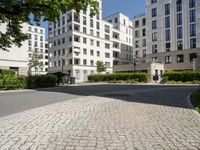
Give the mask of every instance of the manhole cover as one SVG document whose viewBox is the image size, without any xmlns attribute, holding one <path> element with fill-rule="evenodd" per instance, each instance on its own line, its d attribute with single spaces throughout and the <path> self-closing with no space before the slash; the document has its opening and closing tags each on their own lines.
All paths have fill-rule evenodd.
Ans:
<svg viewBox="0 0 200 150">
<path fill-rule="evenodd" d="M 131 95 L 125 94 L 121 94 L 115 93 L 117 94 L 112 93 L 110 94 L 103 94 L 103 96 L 108 97 L 129 97 Z"/>
</svg>

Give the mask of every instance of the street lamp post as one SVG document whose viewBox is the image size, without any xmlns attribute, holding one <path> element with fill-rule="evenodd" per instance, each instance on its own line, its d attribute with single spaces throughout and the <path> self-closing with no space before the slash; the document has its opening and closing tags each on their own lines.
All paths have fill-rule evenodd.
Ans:
<svg viewBox="0 0 200 150">
<path fill-rule="evenodd" d="M 135 73 L 136 71 L 136 57 L 134 55 L 133 59 L 134 71 Z"/>
</svg>

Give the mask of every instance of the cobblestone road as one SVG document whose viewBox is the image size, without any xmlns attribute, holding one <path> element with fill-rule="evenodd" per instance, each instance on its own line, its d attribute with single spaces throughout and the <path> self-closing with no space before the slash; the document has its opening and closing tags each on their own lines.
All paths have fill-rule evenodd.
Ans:
<svg viewBox="0 0 200 150">
<path fill-rule="evenodd" d="M 9 149 L 15 150 L 20 149 L 35 149 L 44 150 L 42 149 L 55 150 L 65 149 L 68 150 L 83 150 L 81 149 L 90 150 L 97 149 L 102 150 L 106 149 L 117 150 L 150 149 L 200 149 L 200 121 L 199 116 L 194 113 L 192 109 L 189 108 L 186 98 L 191 89 L 184 88 L 180 89 L 176 88 L 172 89 L 167 88 L 165 89 L 139 90 L 123 92 L 123 94 L 130 94 L 128 95 L 121 95 L 121 97 L 106 97 L 106 95 L 90 96 L 79 98 L 42 107 L 5 117 L 0 119 L 0 150 Z"/>
</svg>

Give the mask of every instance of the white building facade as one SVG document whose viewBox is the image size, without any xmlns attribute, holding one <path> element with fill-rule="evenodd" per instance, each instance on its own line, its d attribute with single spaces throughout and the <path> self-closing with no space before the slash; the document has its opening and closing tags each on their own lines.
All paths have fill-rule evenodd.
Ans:
<svg viewBox="0 0 200 150">
<path fill-rule="evenodd" d="M 116 60 L 117 62 L 121 60 L 115 52 L 120 53 L 122 48 L 129 54 L 124 56 L 124 63 L 128 63 L 132 61 L 132 30 L 128 31 L 128 30 L 121 31 L 121 14 L 116 14 L 115 18 L 118 18 L 117 24 L 119 24 L 118 28 L 112 23 L 107 20 L 108 18 L 102 20 L 102 3 L 100 0 L 97 4 L 99 8 L 100 12 L 96 16 L 90 17 L 90 9 L 89 7 L 78 14 L 73 10 L 71 10 L 61 14 L 59 19 L 53 23 L 49 23 L 49 36 L 48 40 L 49 44 L 49 65 L 48 72 L 51 73 L 61 72 L 70 74 L 70 76 L 75 77 L 77 82 L 87 81 L 87 76 L 90 74 L 96 73 L 96 62 L 101 61 L 105 63 L 107 68 L 105 73 L 112 73 L 113 67 L 113 61 Z M 127 27 L 132 25 L 129 20 L 127 22 L 127 18 L 124 18 Z M 130 32 L 130 35 L 127 36 L 127 39 L 122 37 L 123 36 L 125 37 L 126 32 Z M 124 42 L 124 45 L 120 44 Z"/>
<path fill-rule="evenodd" d="M 32 26 L 28 24 L 23 24 L 22 27 L 22 32 L 27 34 L 28 35 L 28 39 L 23 42 L 21 47 L 18 47 L 14 45 L 11 46 L 11 48 L 7 48 L 7 50 L 0 50 L 0 68 L 3 69 L 11 69 L 15 71 L 17 75 L 27 75 L 29 66 L 29 60 L 31 59 L 33 51 L 37 50 L 43 57 L 42 61 L 44 65 L 43 66 L 39 71 L 38 69 L 38 74 L 43 74 L 47 73 L 45 69 L 45 62 L 49 62 L 48 61 L 47 56 L 45 60 L 45 55 L 48 55 L 48 53 L 45 54 L 45 29 L 41 27 L 36 26 Z M 5 33 L 6 31 L 6 24 L 0 24 L 0 29 L 2 33 Z M 46 69 L 48 65 L 46 64 Z"/>
</svg>

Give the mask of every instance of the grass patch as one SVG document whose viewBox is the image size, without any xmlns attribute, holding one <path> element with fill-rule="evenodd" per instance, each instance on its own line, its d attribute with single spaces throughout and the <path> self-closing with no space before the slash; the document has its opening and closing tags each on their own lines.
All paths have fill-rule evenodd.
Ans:
<svg viewBox="0 0 200 150">
<path fill-rule="evenodd" d="M 161 81 L 161 84 L 181 84 L 179 85 L 184 84 L 200 84 L 200 81 L 189 81 L 185 82 L 179 81 L 164 81 L 166 82 Z"/>
<path fill-rule="evenodd" d="M 192 94 L 192 103 L 193 105 L 200 114 L 200 89 L 198 90 Z"/>
</svg>

